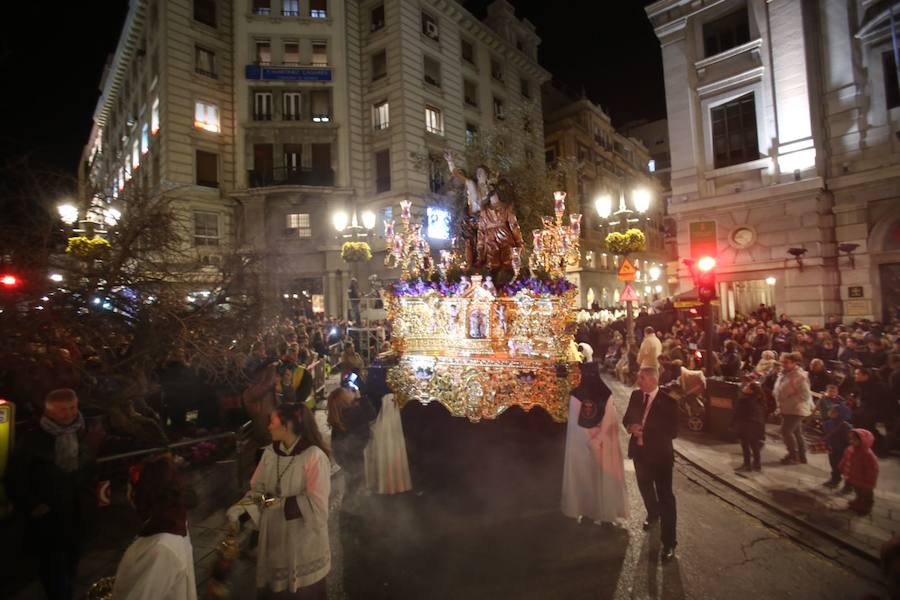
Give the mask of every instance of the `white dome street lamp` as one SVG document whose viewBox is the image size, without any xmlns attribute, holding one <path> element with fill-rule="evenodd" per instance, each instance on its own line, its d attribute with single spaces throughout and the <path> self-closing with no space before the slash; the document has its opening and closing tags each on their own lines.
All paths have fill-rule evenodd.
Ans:
<svg viewBox="0 0 900 600">
<path fill-rule="evenodd" d="M 654 281 L 658 280 L 661 274 L 661 271 L 659 267 L 653 264 L 648 270 L 651 280 Z"/>
<path fill-rule="evenodd" d="M 599 217 L 606 220 L 610 215 L 612 211 L 612 197 L 608 194 L 604 193 L 596 197 L 594 203 L 595 203 L 595 207 Z"/>
<path fill-rule="evenodd" d="M 649 190 L 645 188 L 636 188 L 632 195 L 632 200 L 635 210 L 639 213 L 643 213 L 649 210 L 651 201 L 651 194 Z"/>
<path fill-rule="evenodd" d="M 77 207 L 70 203 L 64 203 L 57 206 L 57 210 L 61 220 L 66 224 L 70 226 L 75 224 L 78 220 L 79 216 L 79 211 Z"/>
<path fill-rule="evenodd" d="M 343 232 L 347 227 L 349 223 L 349 218 L 346 212 L 341 210 L 334 213 L 332 218 L 332 222 L 335 229 L 339 232 Z"/>
<path fill-rule="evenodd" d="M 376 216 L 374 212 L 370 210 L 366 210 L 361 214 L 363 225 L 365 229 L 370 230 L 374 228 L 376 223 Z"/>
</svg>

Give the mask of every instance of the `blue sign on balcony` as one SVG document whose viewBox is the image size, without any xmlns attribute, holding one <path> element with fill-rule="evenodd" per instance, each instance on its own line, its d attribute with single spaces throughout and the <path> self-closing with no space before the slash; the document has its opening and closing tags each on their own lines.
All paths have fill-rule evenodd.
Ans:
<svg viewBox="0 0 900 600">
<path fill-rule="evenodd" d="M 247 80 L 286 81 L 317 81 L 328 82 L 332 80 L 332 73 L 330 68 L 308 67 L 293 67 L 281 66 L 277 67 L 256 65 L 246 65 L 245 70 L 245 76 Z"/>
</svg>

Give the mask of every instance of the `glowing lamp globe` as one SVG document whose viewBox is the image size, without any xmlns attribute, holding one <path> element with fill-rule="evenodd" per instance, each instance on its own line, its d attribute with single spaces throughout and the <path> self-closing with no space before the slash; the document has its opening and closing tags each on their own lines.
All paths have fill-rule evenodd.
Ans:
<svg viewBox="0 0 900 600">
<path fill-rule="evenodd" d="M 338 211 L 333 215 L 332 220 L 333 225 L 338 232 L 341 232 L 348 227 L 349 219 L 347 213 L 343 211 Z"/>
</svg>

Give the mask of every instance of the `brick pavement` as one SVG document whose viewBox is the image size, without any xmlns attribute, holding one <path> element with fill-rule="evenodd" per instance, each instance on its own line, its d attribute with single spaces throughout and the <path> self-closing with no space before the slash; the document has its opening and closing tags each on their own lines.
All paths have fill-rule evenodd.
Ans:
<svg viewBox="0 0 900 600">
<path fill-rule="evenodd" d="M 808 464 L 785 466 L 778 462 L 787 453 L 776 424 L 766 426 L 766 442 L 762 451 L 762 472 L 734 472 L 743 462 L 740 444 L 721 440 L 705 432 L 694 433 L 681 426 L 675 445 L 676 452 L 689 462 L 730 487 L 786 516 L 810 526 L 829 539 L 871 560 L 878 560 L 881 544 L 900 532 L 900 461 L 895 457 L 880 460 L 880 476 L 875 492 L 875 504 L 871 515 L 860 516 L 846 508 L 852 495 L 844 496 L 822 484 L 830 478 L 830 466 L 826 453 L 808 453 Z M 632 389 L 605 373 L 604 380 L 617 395 L 629 395 Z"/>
</svg>

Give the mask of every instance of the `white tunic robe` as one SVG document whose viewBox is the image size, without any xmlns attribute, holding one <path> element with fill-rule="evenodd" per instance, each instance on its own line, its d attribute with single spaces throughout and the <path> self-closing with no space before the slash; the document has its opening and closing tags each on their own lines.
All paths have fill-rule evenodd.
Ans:
<svg viewBox="0 0 900 600">
<path fill-rule="evenodd" d="M 144 537 L 139 537 L 127 548 L 118 566 L 112 593 L 113 600 L 156 600 L 164 598 L 170 600 L 196 600 L 197 596 L 192 547 L 189 537 L 168 533 L 162 533 Z"/>
<path fill-rule="evenodd" d="M 366 478 L 368 488 L 377 494 L 394 494 L 412 490 L 404 433 L 399 410 L 395 403 L 393 394 L 386 394 L 382 400 L 382 407 L 377 419 L 371 428 L 372 435 L 364 453 Z"/>
<path fill-rule="evenodd" d="M 252 479 L 250 495 L 262 493 L 280 498 L 273 507 L 260 509 L 256 504 L 244 504 L 244 508 L 260 531 L 257 555 L 257 588 L 270 588 L 274 592 L 293 592 L 316 583 L 329 573 L 331 564 L 328 525 L 331 465 L 327 456 L 317 446 L 312 446 L 293 456 L 278 456 L 271 445 L 266 448 Z M 295 495 L 301 517 L 289 520 L 285 519 L 284 500 Z M 281 474 L 279 495 L 278 475 Z"/>
<path fill-rule="evenodd" d="M 619 424 L 612 398 L 607 401 L 604 415 L 598 426 L 587 430 L 577 424 L 581 403 L 576 397 L 570 396 L 569 416 L 567 430 L 562 493 L 562 511 L 564 515 L 575 518 L 582 516 L 598 521 L 612 522 L 619 518 L 626 519 L 628 515 L 625 486 L 624 463 L 619 437 Z"/>
</svg>

